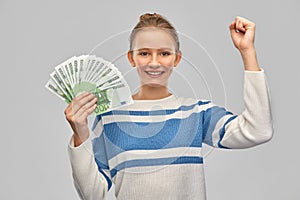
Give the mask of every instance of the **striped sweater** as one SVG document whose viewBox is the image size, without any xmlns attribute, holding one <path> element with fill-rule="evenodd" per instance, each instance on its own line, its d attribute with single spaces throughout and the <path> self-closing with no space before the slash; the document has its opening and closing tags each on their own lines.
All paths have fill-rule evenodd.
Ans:
<svg viewBox="0 0 300 200">
<path fill-rule="evenodd" d="M 205 181 L 203 169 L 202 143 L 219 148 L 248 148 L 268 141 L 272 136 L 273 131 L 268 90 L 263 70 L 259 72 L 245 71 L 244 90 L 244 96 L 245 110 L 239 115 L 235 115 L 224 108 L 215 105 L 210 101 L 179 97 L 174 95 L 158 100 L 134 100 L 133 104 L 99 115 L 94 121 L 92 137 L 78 147 L 74 147 L 72 139 L 69 146 L 69 153 L 72 167 L 75 186 L 81 199 L 97 200 L 104 199 L 108 191 L 114 183 L 116 199 L 121 200 L 159 199 L 168 200 L 205 200 Z"/>
</svg>

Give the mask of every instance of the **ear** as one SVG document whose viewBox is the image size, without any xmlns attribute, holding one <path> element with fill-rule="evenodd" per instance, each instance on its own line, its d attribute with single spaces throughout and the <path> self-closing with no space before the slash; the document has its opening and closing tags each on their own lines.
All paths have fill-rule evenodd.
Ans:
<svg viewBox="0 0 300 200">
<path fill-rule="evenodd" d="M 132 51 L 128 51 L 127 56 L 128 59 L 130 63 L 134 68 L 136 65 L 133 59 L 133 52 Z"/>
<path fill-rule="evenodd" d="M 182 53 L 179 49 L 178 52 L 176 54 L 175 62 L 174 63 L 174 67 L 176 67 L 179 63 L 182 57 Z"/>
</svg>

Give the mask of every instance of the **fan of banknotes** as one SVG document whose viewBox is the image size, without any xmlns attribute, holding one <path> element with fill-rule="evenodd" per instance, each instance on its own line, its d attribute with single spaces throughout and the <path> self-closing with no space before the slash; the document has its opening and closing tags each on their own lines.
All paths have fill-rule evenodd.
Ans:
<svg viewBox="0 0 300 200">
<path fill-rule="evenodd" d="M 79 56 L 75 56 L 56 66 L 54 71 L 50 74 L 50 78 L 45 87 L 60 98 L 68 103 L 70 103 L 76 96 L 85 91 L 93 93 L 98 98 L 97 107 L 94 112 L 96 115 L 133 103 L 129 86 L 119 70 L 112 63 L 94 55 L 83 55 Z"/>
</svg>

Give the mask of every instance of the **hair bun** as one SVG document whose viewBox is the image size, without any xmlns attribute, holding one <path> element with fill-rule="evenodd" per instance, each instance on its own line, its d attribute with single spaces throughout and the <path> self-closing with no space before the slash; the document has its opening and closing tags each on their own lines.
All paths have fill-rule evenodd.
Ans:
<svg viewBox="0 0 300 200">
<path fill-rule="evenodd" d="M 131 32 L 129 40 L 130 40 L 130 51 L 134 50 L 133 49 L 133 42 L 136 36 L 136 33 L 140 31 L 143 28 L 148 27 L 159 28 L 163 29 L 169 33 L 172 37 L 173 38 L 175 43 L 176 43 L 175 46 L 176 51 L 180 50 L 179 49 L 179 41 L 177 33 L 175 29 L 169 21 L 163 16 L 159 14 L 155 13 L 147 13 L 140 15 L 139 20 L 139 21 L 135 26 Z"/>
<path fill-rule="evenodd" d="M 140 16 L 140 21 L 149 20 L 147 19 L 154 18 L 161 18 L 163 17 L 159 14 L 155 13 L 152 14 L 150 13 L 146 13 Z"/>
</svg>

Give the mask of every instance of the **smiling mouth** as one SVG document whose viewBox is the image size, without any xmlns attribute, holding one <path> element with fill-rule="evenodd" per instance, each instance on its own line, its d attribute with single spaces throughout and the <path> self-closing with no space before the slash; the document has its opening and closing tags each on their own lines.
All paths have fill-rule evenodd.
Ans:
<svg viewBox="0 0 300 200">
<path fill-rule="evenodd" d="M 163 71 L 144 71 L 149 75 L 154 76 L 158 76 L 164 73 Z"/>
</svg>

